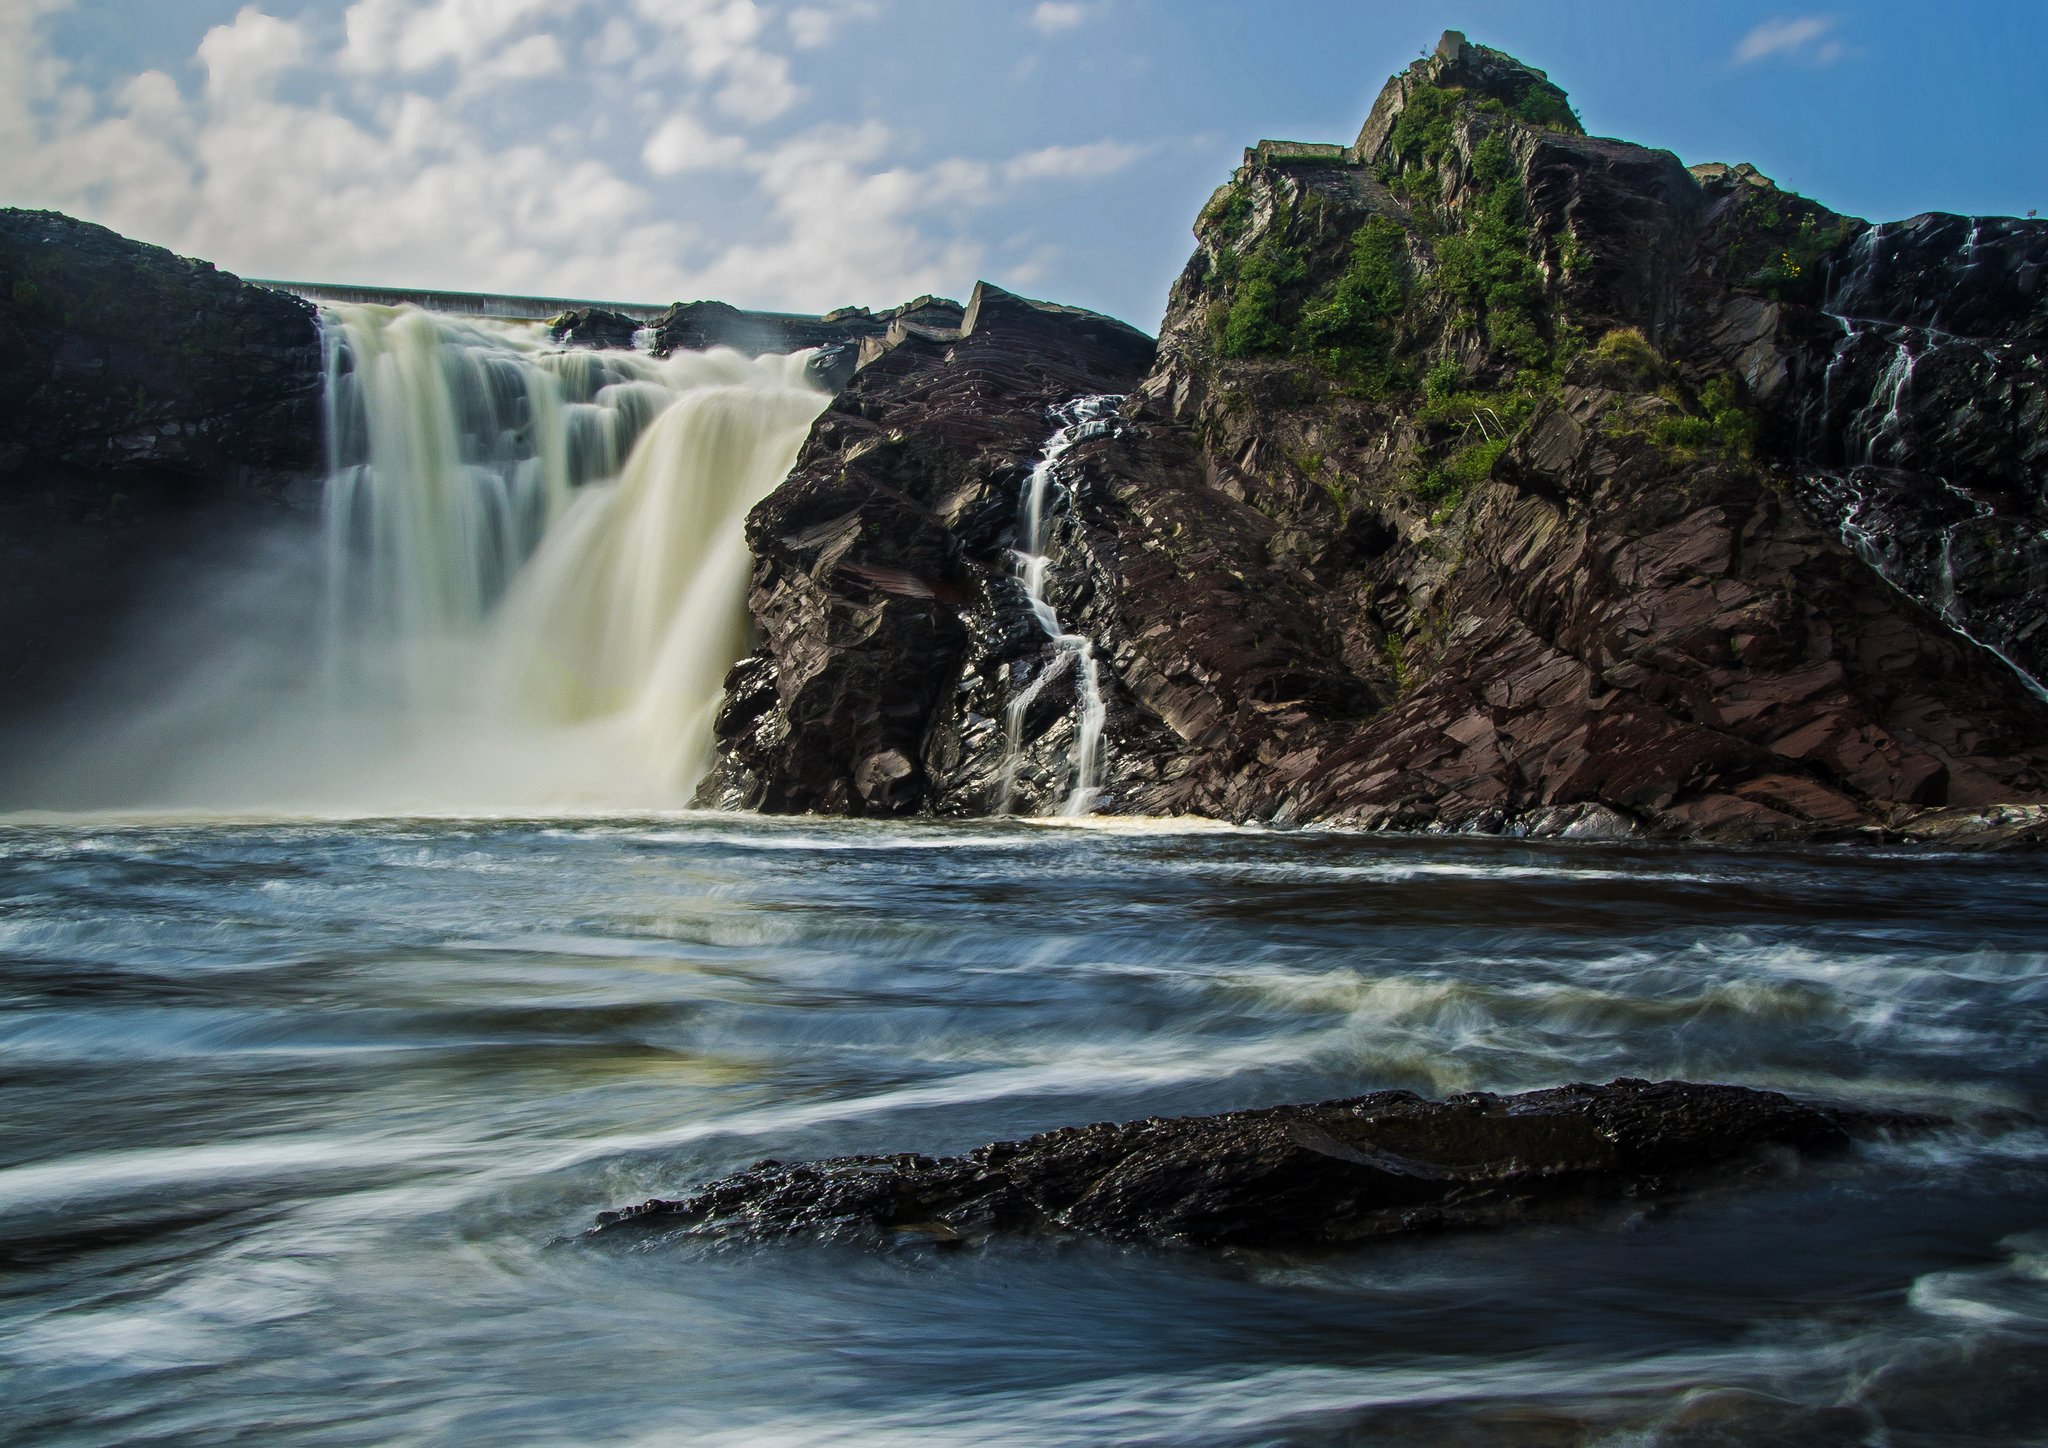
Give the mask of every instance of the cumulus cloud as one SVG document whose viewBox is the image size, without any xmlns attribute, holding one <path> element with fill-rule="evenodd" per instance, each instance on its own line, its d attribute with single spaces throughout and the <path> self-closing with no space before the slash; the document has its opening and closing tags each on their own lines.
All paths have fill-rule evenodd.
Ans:
<svg viewBox="0 0 2048 1448">
<path fill-rule="evenodd" d="M 252 276 L 657 301 L 717 296 L 744 305 L 808 309 L 965 288 L 994 259 L 1013 280 L 1044 267 L 1007 231 L 995 242 L 982 218 L 1017 192 L 1109 176 L 1146 154 L 1146 147 L 1107 139 L 988 158 L 946 154 L 877 120 L 807 125 L 795 61 L 842 26 L 880 13 L 873 0 L 812 0 L 789 10 L 742 0 L 642 0 L 598 6 L 570 0 L 356 0 L 333 26 L 282 0 L 246 4 L 228 23 L 191 34 L 197 80 L 172 65 L 86 86 L 51 49 L 44 21 L 64 0 L 0 0 L 0 193 L 19 204 L 55 207 Z M 557 99 L 544 117 L 504 100 L 501 87 L 544 76 Z"/>
<path fill-rule="evenodd" d="M 530 27 L 554 7 L 554 0 L 356 0 L 345 13 L 344 24 L 347 40 L 340 57 L 342 64 L 363 72 L 422 71 L 444 63 L 481 60 L 510 36 Z"/>
<path fill-rule="evenodd" d="M 306 51 L 306 38 L 300 26 L 271 17 L 252 6 L 242 8 L 232 23 L 208 30 L 198 47 L 197 56 L 207 73 L 207 90 L 211 96 L 230 96 L 268 90 L 280 74 L 303 61 Z"/>
<path fill-rule="evenodd" d="M 1844 43 L 1834 34 L 1838 22 L 1831 16 L 1777 17 L 1757 25 L 1738 41 L 1732 57 L 1738 65 L 1748 65 L 1775 58 L 1825 66 L 1837 63 L 1845 53 Z"/>
<path fill-rule="evenodd" d="M 663 121 L 648 138 L 642 149 L 642 161 L 655 175 L 668 176 L 688 171 L 724 167 L 736 162 L 746 153 L 747 145 L 743 138 L 715 134 L 688 114 L 675 114 Z"/>
<path fill-rule="evenodd" d="M 1076 0 L 1043 0 L 1030 12 L 1029 23 L 1043 34 L 1051 35 L 1073 30 L 1083 24 L 1088 17 L 1087 7 Z"/>
</svg>

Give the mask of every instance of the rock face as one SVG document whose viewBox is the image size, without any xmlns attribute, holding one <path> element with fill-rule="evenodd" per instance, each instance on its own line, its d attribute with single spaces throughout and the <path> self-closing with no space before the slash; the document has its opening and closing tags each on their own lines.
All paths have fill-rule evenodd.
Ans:
<svg viewBox="0 0 2048 1448">
<path fill-rule="evenodd" d="M 552 319 L 549 326 L 550 337 L 560 344 L 600 350 L 633 348 L 641 323 L 623 313 L 599 307 L 571 309 Z"/>
<path fill-rule="evenodd" d="M 947 725 L 959 730 L 961 699 L 984 679 L 999 689 L 1013 667 L 1040 656 L 1043 642 L 1005 553 L 1023 483 L 1051 425 L 1051 408 L 1079 394 L 1119 391 L 1133 385 L 1151 363 L 1152 339 L 1096 314 L 1024 300 L 985 283 L 976 288 L 957 335 L 899 319 L 861 345 L 862 367 L 814 428 L 789 480 L 749 516 L 748 536 L 756 561 L 750 599 L 760 644 L 731 674 L 718 726 L 723 756 L 699 796 L 707 802 L 775 810 L 896 815 L 934 806 L 947 797 Z M 982 809 L 990 808 L 985 777 L 970 797 Z M 982 760 L 994 760 L 987 739 L 976 735 Z"/>
<path fill-rule="evenodd" d="M 1774 1093 L 1723 1086 L 1625 1080 L 1502 1097 L 1479 1092 L 1433 1102 L 1399 1090 L 1310 1105 L 1063 1129 L 945 1159 L 906 1154 L 789 1165 L 767 1160 L 680 1200 L 655 1200 L 599 1217 L 598 1234 L 655 1230 L 764 1238 L 812 1234 L 879 1240 L 973 1241 L 998 1233 L 1075 1234 L 1119 1241 L 1215 1248 L 1333 1248 L 1393 1235 L 1550 1219 L 1753 1175 L 1788 1154 L 1841 1150 L 1854 1136 L 1909 1122 L 1802 1104 Z"/>
<path fill-rule="evenodd" d="M 734 674 L 713 798 L 775 810 L 1037 812 L 1071 797 L 1100 702 L 1099 809 L 1383 827 L 1747 839 L 1887 833 L 2040 840 L 2048 798 L 2048 704 L 1971 632 L 2025 666 L 2043 642 L 2041 320 L 2048 227 L 1936 218 L 1876 229 L 1782 192 L 1748 166 L 1686 168 L 1667 153 L 1584 135 L 1558 88 L 1514 59 L 1454 36 L 1387 86 L 1352 146 L 1262 142 L 1196 222 L 1197 251 L 1173 289 L 1154 364 L 1115 416 L 1063 440 L 1044 600 L 1097 665 L 1092 691 L 1020 595 L 1009 561 L 1033 449 L 1055 428 L 1045 406 L 1128 383 L 1039 372 L 1021 389 L 961 348 L 876 348 L 788 484 L 755 514 L 756 612 L 765 645 Z M 1001 446 L 951 440 L 970 414 Z"/>
<path fill-rule="evenodd" d="M 0 689 L 15 709 L 55 683 L 62 666 L 118 614 L 141 564 L 216 506 L 267 509 L 319 469 L 322 366 L 314 307 L 302 301 L 56 213 L 0 210 L 0 537 L 6 540 L 0 587 Z"/>
<path fill-rule="evenodd" d="M 677 302 L 653 322 L 655 355 L 664 356 L 676 350 L 702 350 L 719 345 L 755 354 L 859 343 L 866 339 L 885 337 L 896 324 L 954 333 L 961 326 L 963 310 L 958 302 L 927 295 L 877 313 L 863 307 L 846 307 L 820 316 L 748 311 L 717 301 Z"/>
</svg>

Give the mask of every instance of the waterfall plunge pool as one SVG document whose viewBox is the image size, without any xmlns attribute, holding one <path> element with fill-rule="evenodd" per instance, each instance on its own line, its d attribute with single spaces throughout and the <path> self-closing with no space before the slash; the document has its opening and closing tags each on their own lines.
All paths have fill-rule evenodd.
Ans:
<svg viewBox="0 0 2048 1448">
<path fill-rule="evenodd" d="M 2048 1430 L 2037 1388 L 2048 1362 L 2048 1136 L 2021 1124 L 1874 1147 L 1753 1191 L 1715 1195 L 1631 1220 L 1398 1244 L 1331 1258 L 1202 1255 L 1030 1241 L 953 1254 L 874 1255 L 813 1245 L 603 1251 L 576 1238 L 599 1209 L 682 1189 L 755 1160 L 903 1149 L 945 1152 L 1074 1122 L 1208 1111 L 1404 1086 L 1430 1095 L 1638 1075 L 1741 1082 L 1851 1103 L 2036 1113 L 2048 1075 L 2048 871 L 2027 858 L 1561 845 L 1146 826 L 856 823 L 683 814 L 653 818 L 230 822 L 76 818 L 0 824 L 0 1253 L 0 1417 L 15 1442 L 1272 1444 L 1383 1443 L 2023 1442 Z"/>
</svg>

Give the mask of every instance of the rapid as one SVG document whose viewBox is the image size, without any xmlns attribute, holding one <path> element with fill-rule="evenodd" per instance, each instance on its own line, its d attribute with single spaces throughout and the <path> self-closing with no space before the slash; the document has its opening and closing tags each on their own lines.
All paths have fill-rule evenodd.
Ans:
<svg viewBox="0 0 2048 1448">
<path fill-rule="evenodd" d="M 2015 858 L 1555 845 L 1149 825 L 890 824 L 681 815 L 647 819 L 17 824 L 0 832 L 0 1121 L 0 1390 L 17 1431 L 38 1442 L 1380 1443 L 2024 1442 L 2048 1429 L 2036 1387 L 2048 1357 L 2048 1140 L 2030 1120 L 2048 1083 L 2048 895 L 2037 866 Z M 1316 1099 L 1380 1088 L 1512 1090 L 1625 1075 L 1735 1081 L 1845 1102 L 1938 1109 L 1969 1124 L 1697 1199 L 1574 1226 L 1436 1238 L 1328 1258 L 1180 1253 L 1051 1242 L 887 1255 L 800 1244 L 623 1250 L 580 1241 L 595 1212 L 772 1158 L 890 1150 L 950 1151 L 1065 1124 Z"/>
</svg>

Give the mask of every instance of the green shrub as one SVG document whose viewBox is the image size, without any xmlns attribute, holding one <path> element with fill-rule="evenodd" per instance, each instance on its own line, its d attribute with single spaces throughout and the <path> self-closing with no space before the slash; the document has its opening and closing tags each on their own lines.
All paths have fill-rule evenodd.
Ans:
<svg viewBox="0 0 2048 1448">
<path fill-rule="evenodd" d="M 1740 386 L 1732 377 L 1718 376 L 1709 380 L 1701 392 L 1701 405 L 1705 409 L 1716 441 L 1740 455 L 1749 456 L 1754 451 L 1758 430 L 1757 418 L 1743 400 Z"/>
<path fill-rule="evenodd" d="M 1816 215 L 1810 213 L 1803 218 L 1794 233 L 1751 279 L 1751 283 L 1776 299 L 1783 300 L 1804 296 L 1818 280 L 1817 269 L 1823 258 L 1844 241 L 1853 229 L 1853 223 L 1839 218 L 1834 225 L 1823 227 Z"/>
<path fill-rule="evenodd" d="M 1386 217 L 1374 217 L 1353 234 L 1347 266 L 1331 287 L 1302 309 L 1299 345 L 1331 371 L 1358 381 L 1383 382 L 1396 339 L 1396 326 L 1404 310 L 1413 281 L 1406 234 L 1398 223 Z"/>
<path fill-rule="evenodd" d="M 1233 239 L 1241 233 L 1250 220 L 1252 205 L 1249 195 L 1233 182 L 1220 189 L 1205 206 L 1197 224 L 1215 228 L 1226 238 Z"/>
<path fill-rule="evenodd" d="M 1215 341 L 1221 353 L 1232 358 L 1287 351 L 1290 342 L 1293 320 L 1288 293 L 1304 279 L 1307 270 L 1302 258 L 1287 248 L 1276 230 L 1249 256 L 1239 261 L 1232 252 L 1225 254 L 1231 264 L 1221 269 L 1226 280 L 1235 280 L 1235 290 Z"/>
<path fill-rule="evenodd" d="M 1513 155 L 1499 135 L 1487 136 L 1473 151 L 1473 175 L 1482 190 L 1468 211 L 1464 230 L 1439 242 L 1436 288 L 1461 307 L 1464 317 L 1475 322 L 1482 318 L 1493 347 L 1524 367 L 1540 367 L 1549 360 L 1550 350 L 1544 327 L 1544 296 L 1540 269 L 1531 255 L 1534 238 L 1526 219 L 1526 203 Z"/>
<path fill-rule="evenodd" d="M 1433 168 L 1449 150 L 1462 96 L 1459 91 L 1427 85 L 1413 88 L 1389 136 L 1389 145 L 1397 164 L 1404 170 L 1414 167 Z"/>
<path fill-rule="evenodd" d="M 1498 460 L 1508 447 L 1511 438 L 1503 436 L 1472 443 L 1454 452 L 1439 466 L 1428 471 L 1414 488 L 1423 501 L 1453 507 L 1474 487 L 1488 478 Z"/>
<path fill-rule="evenodd" d="M 1584 135 L 1583 125 L 1564 95 L 1555 89 L 1539 85 L 1530 85 L 1512 111 L 1517 119 L 1531 125 L 1578 135 Z"/>
<path fill-rule="evenodd" d="M 1714 441 L 1713 425 L 1709 419 L 1681 414 L 1666 414 L 1654 419 L 1650 425 L 1649 434 L 1653 441 L 1664 447 L 1689 451 L 1707 446 Z"/>
<path fill-rule="evenodd" d="M 1426 375 L 1423 389 L 1426 403 L 1439 404 L 1459 392 L 1465 377 L 1464 369 L 1456 359 L 1447 357 L 1434 364 Z"/>
<path fill-rule="evenodd" d="M 1602 379 L 1616 384 L 1642 387 L 1654 382 L 1664 371 L 1663 360 L 1639 329 L 1630 327 L 1614 329 L 1606 333 L 1588 354 L 1591 364 Z"/>
</svg>

